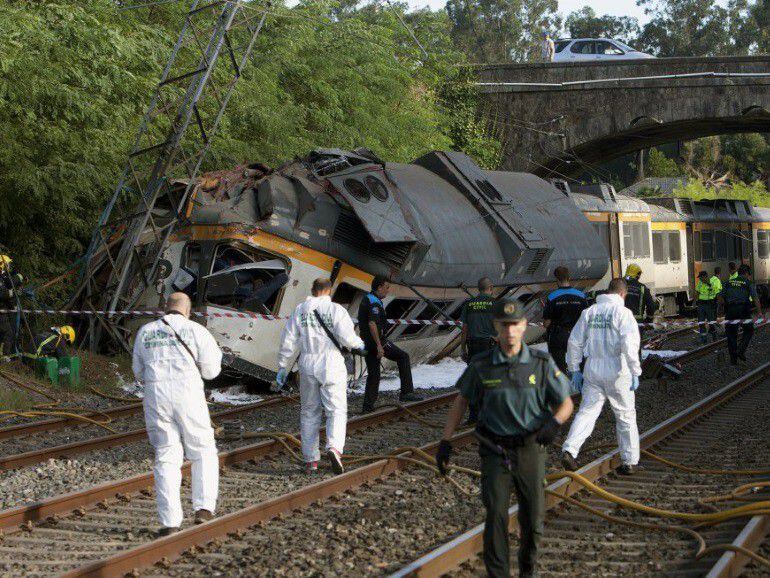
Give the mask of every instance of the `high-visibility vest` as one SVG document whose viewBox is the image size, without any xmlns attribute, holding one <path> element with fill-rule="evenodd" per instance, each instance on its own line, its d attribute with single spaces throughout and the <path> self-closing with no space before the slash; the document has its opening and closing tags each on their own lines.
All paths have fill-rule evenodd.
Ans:
<svg viewBox="0 0 770 578">
<path fill-rule="evenodd" d="M 698 300 L 703 301 L 709 301 L 714 299 L 714 296 L 712 292 L 712 288 L 711 284 L 704 283 L 698 279 L 695 289 L 698 294 Z"/>
<path fill-rule="evenodd" d="M 711 295 L 713 300 L 719 295 L 722 290 L 722 285 L 721 280 L 715 275 L 710 278 L 709 283 L 712 289 Z"/>
</svg>

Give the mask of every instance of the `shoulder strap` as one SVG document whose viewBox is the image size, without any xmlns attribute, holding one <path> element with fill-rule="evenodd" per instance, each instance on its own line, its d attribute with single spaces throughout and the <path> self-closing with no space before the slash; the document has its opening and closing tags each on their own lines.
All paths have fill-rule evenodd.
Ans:
<svg viewBox="0 0 770 578">
<path fill-rule="evenodd" d="M 170 329 L 178 341 L 184 348 L 191 357 L 193 361 L 197 367 L 197 361 L 194 354 L 190 348 L 182 339 L 176 331 L 165 319 L 161 317 L 160 321 Z"/>
<path fill-rule="evenodd" d="M 317 309 L 314 309 L 313 312 L 315 317 L 328 337 L 329 337 L 335 346 L 343 355 L 345 351 L 340 344 L 334 335 L 324 321 Z"/>
</svg>

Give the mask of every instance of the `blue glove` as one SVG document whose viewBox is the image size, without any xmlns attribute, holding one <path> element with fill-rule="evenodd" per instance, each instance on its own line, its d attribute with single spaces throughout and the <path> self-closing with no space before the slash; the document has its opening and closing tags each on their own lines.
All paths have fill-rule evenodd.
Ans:
<svg viewBox="0 0 770 578">
<path fill-rule="evenodd" d="M 631 391 L 635 391 L 638 389 L 639 385 L 639 376 L 632 376 L 632 381 L 630 389 Z"/>
<path fill-rule="evenodd" d="M 286 383 L 288 375 L 288 370 L 285 368 L 280 368 L 276 376 L 276 382 L 279 386 L 283 387 Z"/>
<path fill-rule="evenodd" d="M 583 383 L 584 379 L 581 371 L 577 370 L 572 373 L 571 380 L 571 385 L 572 393 L 581 393 L 582 391 Z"/>
</svg>

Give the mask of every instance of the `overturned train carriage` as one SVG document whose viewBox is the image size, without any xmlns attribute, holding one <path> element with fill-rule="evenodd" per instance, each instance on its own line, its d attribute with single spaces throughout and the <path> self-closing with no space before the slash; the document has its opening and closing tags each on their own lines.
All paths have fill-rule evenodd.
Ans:
<svg viewBox="0 0 770 578">
<path fill-rule="evenodd" d="M 571 199 L 545 181 L 531 174 L 481 170 L 468 156 L 454 152 L 431 152 L 409 164 L 384 163 L 368 151 L 319 150 L 275 170 L 259 165 L 207 174 L 198 180 L 184 218 L 172 236 L 155 287 L 140 297 L 142 307 L 159 307 L 175 289 L 190 293 L 198 310 L 206 313 L 206 323 L 226 353 L 226 362 L 232 369 L 262 379 L 271 379 L 276 369 L 276 351 L 284 322 L 266 318 L 233 316 L 240 310 L 286 317 L 308 294 L 313 279 L 323 275 L 333 280 L 333 299 L 348 308 L 354 317 L 374 275 L 384 275 L 395 283 L 385 303 L 388 318 L 424 320 L 456 319 L 468 291 L 482 275 L 492 277 L 499 291 L 522 297 L 537 319 L 543 291 L 552 287 L 554 267 L 568 265 L 578 286 L 589 287 L 605 275 L 608 261 L 606 250 Z M 414 362 L 424 360 L 441 350 L 459 333 L 457 327 L 437 325 L 393 325 L 389 336 L 410 353 Z"/>
</svg>

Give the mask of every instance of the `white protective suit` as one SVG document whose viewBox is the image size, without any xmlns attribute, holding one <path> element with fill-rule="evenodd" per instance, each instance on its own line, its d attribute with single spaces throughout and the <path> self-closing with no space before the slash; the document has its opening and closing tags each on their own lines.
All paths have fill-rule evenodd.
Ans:
<svg viewBox="0 0 770 578">
<path fill-rule="evenodd" d="M 582 445 L 592 432 L 606 399 L 608 398 L 616 420 L 616 432 L 622 463 L 636 466 L 640 457 L 639 436 L 636 420 L 635 393 L 631 390 L 632 376 L 641 376 L 641 367 L 639 357 L 640 336 L 637 322 L 630 310 L 625 307 L 623 298 L 617 294 L 605 294 L 597 297 L 596 304 L 583 311 L 569 338 L 566 358 L 569 371 L 579 371 L 581 362 L 586 359 L 581 403 L 562 449 L 576 458 Z"/>
<path fill-rule="evenodd" d="M 303 458 L 307 462 L 320 461 L 319 434 L 323 409 L 326 414 L 326 451 L 332 448 L 342 454 L 345 442 L 347 414 L 347 370 L 343 356 L 317 321 L 313 311 L 317 310 L 341 346 L 353 349 L 361 349 L 365 346 L 355 331 L 353 322 L 347 311 L 340 305 L 332 302 L 330 296 L 309 297 L 298 306 L 284 328 L 278 358 L 278 366 L 285 369 L 294 355 L 299 349 L 299 360 L 301 413 L 300 426 Z"/>
<path fill-rule="evenodd" d="M 179 527 L 183 519 L 180 491 L 182 475 L 183 449 L 192 464 L 192 498 L 194 511 L 205 509 L 214 513 L 217 501 L 219 472 L 218 455 L 205 396 L 202 378 L 213 379 L 221 372 L 222 353 L 214 338 L 205 327 L 186 318 L 180 314 L 169 314 L 163 317 L 185 342 L 195 357 L 195 361 L 170 329 L 160 319 L 142 326 L 136 336 L 133 352 L 133 370 L 137 380 L 144 384 L 144 411 L 149 440 L 155 451 L 154 477 L 159 518 L 163 527 Z"/>
</svg>

